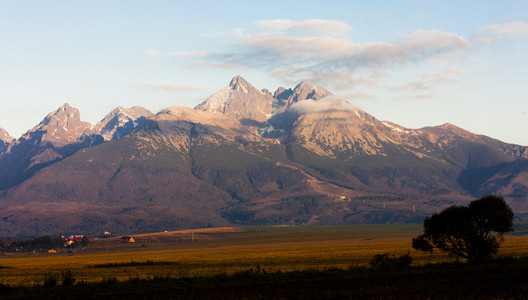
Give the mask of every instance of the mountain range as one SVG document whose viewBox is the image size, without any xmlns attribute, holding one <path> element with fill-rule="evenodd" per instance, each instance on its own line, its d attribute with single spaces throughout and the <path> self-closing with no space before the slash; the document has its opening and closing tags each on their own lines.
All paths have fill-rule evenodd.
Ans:
<svg viewBox="0 0 528 300">
<path fill-rule="evenodd" d="M 154 114 L 141 107 L 115 109 L 96 125 L 80 121 L 79 111 L 66 104 L 50 114 L 39 124 L 16 140 L 0 130 L 0 235 L 17 235 L 24 236 L 67 232 L 97 234 L 104 232 L 131 233 L 229 225 L 301 225 L 422 222 L 424 217 L 453 204 L 464 204 L 473 198 L 490 193 L 503 195 L 515 212 L 517 220 L 528 221 L 528 147 L 505 143 L 495 139 L 475 134 L 450 124 L 416 129 L 409 129 L 388 121 L 382 121 L 322 88 L 303 82 L 292 89 L 278 88 L 273 94 L 267 90 L 259 90 L 237 75 L 228 85 L 192 109 L 176 106 Z"/>
</svg>

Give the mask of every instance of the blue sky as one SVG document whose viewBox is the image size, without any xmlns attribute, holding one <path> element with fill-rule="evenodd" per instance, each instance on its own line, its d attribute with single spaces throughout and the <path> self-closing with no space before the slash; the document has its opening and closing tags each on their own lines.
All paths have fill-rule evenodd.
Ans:
<svg viewBox="0 0 528 300">
<path fill-rule="evenodd" d="M 280 86 L 293 87 L 302 80 L 323 86 L 381 120 L 387 120 L 412 128 L 449 123 L 508 142 L 528 145 L 528 52 L 528 1 L 380 1 L 40 1 L 0 1 L 0 126 L 16 138 L 39 122 L 48 114 L 66 102 L 80 110 L 82 119 L 95 124 L 115 107 L 139 105 L 156 112 L 172 105 L 194 106 L 229 83 L 232 76 L 241 75 L 256 87 L 273 91 Z"/>
</svg>

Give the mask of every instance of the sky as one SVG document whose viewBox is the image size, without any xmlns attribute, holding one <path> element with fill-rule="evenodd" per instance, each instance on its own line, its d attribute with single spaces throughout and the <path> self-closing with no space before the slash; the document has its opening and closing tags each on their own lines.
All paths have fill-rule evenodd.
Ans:
<svg viewBox="0 0 528 300">
<path fill-rule="evenodd" d="M 154 112 L 176 105 L 193 107 L 228 84 L 233 76 L 240 75 L 259 89 L 267 88 L 272 92 L 281 86 L 291 88 L 303 80 L 321 86 L 379 119 L 394 122 L 410 129 L 451 123 L 464 129 L 515 144 L 528 145 L 528 1 L 273 1 L 50 1 L 0 0 L 0 126 L 16 138 L 39 123 L 46 115 L 66 103 L 80 110 L 82 120 L 95 124 L 116 107 L 142 106 Z"/>
</svg>

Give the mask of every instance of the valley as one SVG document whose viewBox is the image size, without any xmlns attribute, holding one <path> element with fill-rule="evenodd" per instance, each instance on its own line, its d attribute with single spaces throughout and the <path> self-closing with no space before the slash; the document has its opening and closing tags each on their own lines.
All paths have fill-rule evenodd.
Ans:
<svg viewBox="0 0 528 300">
<path fill-rule="evenodd" d="M 417 224 L 400 225 L 368 225 L 336 226 L 217 228 L 132 235 L 134 244 L 117 237 L 92 240 L 88 248 L 59 253 L 15 253 L 0 255 L 1 288 L 6 299 L 31 298 L 53 298 L 58 296 L 80 298 L 92 296 L 146 298 L 176 295 L 189 299 L 197 295 L 208 298 L 215 294 L 234 297 L 258 298 L 271 292 L 284 296 L 293 293 L 299 297 L 306 291 L 321 297 L 343 295 L 370 296 L 405 295 L 447 295 L 453 293 L 461 295 L 495 295 L 499 297 L 522 294 L 527 279 L 524 272 L 527 264 L 524 258 L 528 255 L 528 241 L 525 235 L 526 224 L 516 224 L 517 235 L 508 235 L 499 253 L 500 262 L 480 266 L 457 264 L 455 259 L 439 252 L 429 254 L 411 249 L 411 239 L 422 231 L 422 226 Z M 413 258 L 410 268 L 402 269 L 376 270 L 369 264 L 374 255 L 385 253 L 398 256 L 408 254 Z M 65 270 L 70 270 L 71 285 L 63 285 Z M 57 286 L 45 286 L 50 277 L 56 276 Z M 331 286 L 335 288 L 330 290 L 324 288 Z M 453 286 L 446 290 L 445 285 Z"/>
</svg>

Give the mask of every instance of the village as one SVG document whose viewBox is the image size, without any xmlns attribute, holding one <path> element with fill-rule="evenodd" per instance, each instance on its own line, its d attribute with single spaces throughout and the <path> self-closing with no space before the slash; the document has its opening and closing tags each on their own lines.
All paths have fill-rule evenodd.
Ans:
<svg viewBox="0 0 528 300">
<path fill-rule="evenodd" d="M 66 252 L 71 252 L 75 249 L 83 249 L 88 247 L 92 240 L 111 237 L 110 232 L 105 232 L 105 235 L 98 237 L 89 237 L 86 235 L 63 235 L 59 237 L 43 236 L 34 239 L 24 240 L 13 238 L 0 239 L 0 254 L 15 253 L 50 253 L 50 254 Z M 127 236 L 123 236 L 119 240 L 126 243 L 134 243 L 135 241 L 133 237 Z"/>
</svg>

